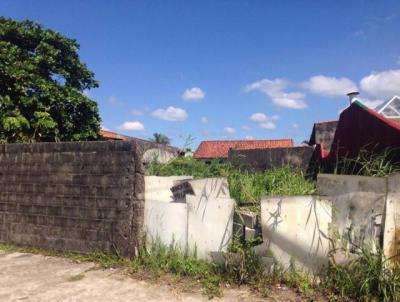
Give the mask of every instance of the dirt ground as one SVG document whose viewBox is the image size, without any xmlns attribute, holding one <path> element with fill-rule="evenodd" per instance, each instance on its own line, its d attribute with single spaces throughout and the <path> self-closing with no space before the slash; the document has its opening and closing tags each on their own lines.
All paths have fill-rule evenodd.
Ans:
<svg viewBox="0 0 400 302">
<path fill-rule="evenodd" d="M 76 263 L 68 259 L 23 253 L 0 251 L 0 301 L 72 301 L 108 301 L 191 301 L 210 301 L 199 292 L 184 292 L 162 280 L 153 281 L 149 280 L 142 280 L 129 276 L 122 269 L 102 269 L 92 263 Z M 235 288 L 225 289 L 223 298 L 214 298 L 214 301 L 305 301 L 292 290 L 285 288 L 276 287 L 271 292 L 268 298 L 262 298 L 246 288 Z"/>
</svg>

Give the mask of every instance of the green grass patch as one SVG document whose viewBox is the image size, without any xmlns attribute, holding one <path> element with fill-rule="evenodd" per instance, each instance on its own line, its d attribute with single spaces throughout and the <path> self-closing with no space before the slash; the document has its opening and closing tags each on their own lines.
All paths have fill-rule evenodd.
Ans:
<svg viewBox="0 0 400 302">
<path fill-rule="evenodd" d="M 400 265 L 391 263 L 383 256 L 382 252 L 377 253 L 373 253 L 368 250 L 363 250 L 359 257 L 351 261 L 345 265 L 332 265 L 328 267 L 322 276 L 321 281 L 321 286 L 328 291 L 332 301 L 346 301 L 347 298 L 351 298 L 357 301 L 373 301 L 396 302 L 400 301 Z"/>
</svg>

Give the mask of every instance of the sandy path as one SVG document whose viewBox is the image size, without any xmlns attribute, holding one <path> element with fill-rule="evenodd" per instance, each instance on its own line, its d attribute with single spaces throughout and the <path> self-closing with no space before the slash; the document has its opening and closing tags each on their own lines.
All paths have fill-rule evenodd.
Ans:
<svg viewBox="0 0 400 302">
<path fill-rule="evenodd" d="M 118 301 L 189 301 L 210 301 L 199 293 L 182 293 L 165 284 L 153 284 L 149 281 L 136 280 L 128 276 L 118 269 L 101 269 L 92 263 L 74 263 L 68 259 L 21 253 L 0 251 L 0 301 L 52 301 L 97 301 L 101 302 Z M 289 290 L 283 290 L 279 292 L 274 291 L 269 299 L 262 299 L 253 295 L 248 289 L 225 289 L 224 297 L 215 301 L 304 301 Z"/>
</svg>

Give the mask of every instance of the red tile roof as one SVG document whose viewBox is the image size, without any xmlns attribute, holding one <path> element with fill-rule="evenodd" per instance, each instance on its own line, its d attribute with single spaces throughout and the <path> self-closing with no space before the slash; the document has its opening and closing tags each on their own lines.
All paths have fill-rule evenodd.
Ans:
<svg viewBox="0 0 400 302">
<path fill-rule="evenodd" d="M 277 140 L 235 140 L 213 141 L 202 141 L 198 148 L 194 154 L 194 158 L 199 159 L 227 158 L 229 150 L 232 149 L 244 150 L 247 149 L 265 149 L 270 148 L 289 147 L 293 147 L 293 139 L 279 139 Z"/>
<path fill-rule="evenodd" d="M 100 132 L 100 134 L 104 139 L 109 140 L 128 140 L 129 138 L 129 137 L 113 132 L 107 130 L 101 129 Z"/>
</svg>

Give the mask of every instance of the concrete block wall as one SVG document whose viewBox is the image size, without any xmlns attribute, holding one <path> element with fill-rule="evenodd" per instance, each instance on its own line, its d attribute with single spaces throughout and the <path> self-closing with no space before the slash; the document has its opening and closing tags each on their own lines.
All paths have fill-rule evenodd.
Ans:
<svg viewBox="0 0 400 302">
<path fill-rule="evenodd" d="M 36 144 L 12 144 L 0 145 L 0 242 L 73 252 L 112 251 L 116 249 L 126 256 L 134 255 L 135 248 L 139 243 L 142 229 L 144 205 L 144 180 L 143 169 L 140 162 L 142 149 L 136 142 L 108 141 L 100 142 L 40 143 Z"/>
</svg>

